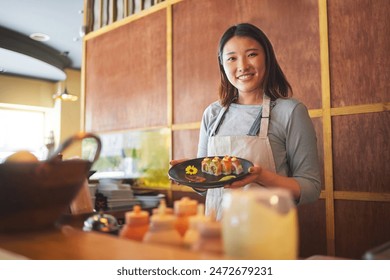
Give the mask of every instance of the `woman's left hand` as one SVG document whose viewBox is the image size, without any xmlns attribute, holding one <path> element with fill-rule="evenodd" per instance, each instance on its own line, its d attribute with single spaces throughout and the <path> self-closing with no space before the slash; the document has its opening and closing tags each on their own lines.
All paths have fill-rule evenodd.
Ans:
<svg viewBox="0 0 390 280">
<path fill-rule="evenodd" d="M 226 188 L 238 188 L 243 187 L 248 184 L 253 183 L 259 183 L 261 174 L 263 170 L 263 168 L 259 166 L 252 166 L 254 167 L 250 167 L 248 171 L 249 173 L 248 175 L 241 179 L 233 182 L 230 184 L 223 186 Z"/>
</svg>

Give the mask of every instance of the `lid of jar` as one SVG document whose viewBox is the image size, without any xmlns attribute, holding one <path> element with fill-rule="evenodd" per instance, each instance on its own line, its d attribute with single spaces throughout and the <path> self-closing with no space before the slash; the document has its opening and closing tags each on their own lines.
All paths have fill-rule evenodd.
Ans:
<svg viewBox="0 0 390 280">
<path fill-rule="evenodd" d="M 84 222 L 83 230 L 86 231 L 96 231 L 106 233 L 116 233 L 119 229 L 119 225 L 117 219 L 113 216 L 108 214 L 104 214 L 102 211 L 97 214 L 95 214 L 86 219 Z"/>
<path fill-rule="evenodd" d="M 133 208 L 133 210 L 125 213 L 125 220 L 126 224 L 132 224 L 130 225 L 139 224 L 148 224 L 149 222 L 149 213 L 146 211 L 144 211 L 142 210 L 140 205 L 135 205 Z"/>
<path fill-rule="evenodd" d="M 182 197 L 181 199 L 174 202 L 174 213 L 177 215 L 196 215 L 197 211 L 197 207 L 198 203 L 196 200 L 193 200 L 188 197 Z"/>
</svg>

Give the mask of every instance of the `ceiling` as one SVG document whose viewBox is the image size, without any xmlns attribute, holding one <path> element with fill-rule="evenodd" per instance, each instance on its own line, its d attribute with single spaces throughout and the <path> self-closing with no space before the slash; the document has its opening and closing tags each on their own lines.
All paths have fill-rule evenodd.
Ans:
<svg viewBox="0 0 390 280">
<path fill-rule="evenodd" d="M 83 12 L 84 0 L 0 0 L 0 74 L 22 76 L 54 81 L 66 80 L 65 68 L 80 69 L 82 60 Z M 47 35 L 51 38 L 45 42 L 32 40 L 29 36 L 34 33 L 42 33 Z"/>
</svg>

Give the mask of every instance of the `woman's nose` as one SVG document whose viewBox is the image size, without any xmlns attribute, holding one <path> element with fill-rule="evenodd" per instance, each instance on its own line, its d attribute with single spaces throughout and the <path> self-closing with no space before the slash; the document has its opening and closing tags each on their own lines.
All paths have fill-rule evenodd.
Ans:
<svg viewBox="0 0 390 280">
<path fill-rule="evenodd" d="M 243 72 L 247 70 L 249 65 L 248 61 L 244 58 L 240 58 L 242 59 L 238 59 L 238 62 L 237 67 L 238 71 Z"/>
</svg>

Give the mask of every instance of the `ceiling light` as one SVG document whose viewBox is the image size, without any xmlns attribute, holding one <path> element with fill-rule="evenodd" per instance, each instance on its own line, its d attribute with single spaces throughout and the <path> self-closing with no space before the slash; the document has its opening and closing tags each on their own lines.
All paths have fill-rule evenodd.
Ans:
<svg viewBox="0 0 390 280">
<path fill-rule="evenodd" d="M 50 40 L 50 38 L 47 34 L 39 33 L 34 33 L 29 36 L 33 40 L 42 42 Z"/>
<path fill-rule="evenodd" d="M 57 100 L 68 101 L 76 101 L 78 100 L 78 96 L 68 93 L 67 89 L 66 85 L 63 91 L 58 91 L 57 93 L 53 94 L 53 99 Z"/>
</svg>

